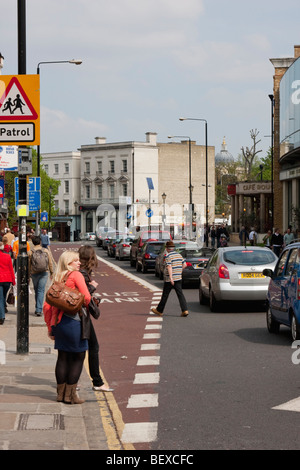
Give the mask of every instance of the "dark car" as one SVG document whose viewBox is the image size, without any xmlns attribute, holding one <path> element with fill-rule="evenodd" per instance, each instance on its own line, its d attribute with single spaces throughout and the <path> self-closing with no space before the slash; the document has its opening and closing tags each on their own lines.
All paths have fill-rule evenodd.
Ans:
<svg viewBox="0 0 300 470">
<path fill-rule="evenodd" d="M 161 249 L 156 259 L 155 266 L 155 275 L 161 279 L 163 279 L 164 275 L 165 267 L 165 257 L 167 253 L 165 247 L 165 243 L 161 248 Z M 173 242 L 175 246 L 175 250 L 180 250 L 186 248 L 184 247 L 188 247 L 191 249 L 195 249 L 199 248 L 196 242 L 192 242 L 188 240 L 173 240 Z"/>
<path fill-rule="evenodd" d="M 108 248 L 108 246 L 111 241 L 112 240 L 117 238 L 121 238 L 123 234 L 122 233 L 117 231 L 112 231 L 114 232 L 107 232 L 105 237 L 103 238 L 102 243 L 102 248 L 105 250 L 109 249 Z"/>
<path fill-rule="evenodd" d="M 191 283 L 197 283 L 199 286 L 199 279 L 203 270 L 207 264 L 207 263 L 213 254 L 215 250 L 212 248 L 205 248 L 207 247 L 199 248 L 191 248 L 190 249 L 188 245 L 184 248 L 179 247 L 177 250 L 182 256 L 185 260 L 186 264 L 186 268 L 182 271 L 182 286 Z"/>
<path fill-rule="evenodd" d="M 157 256 L 160 251 L 161 247 L 165 245 L 165 241 L 149 241 L 143 244 L 142 249 L 139 249 L 137 253 L 136 266 L 136 270 L 146 273 L 148 269 L 155 269 L 155 261 Z"/>
<path fill-rule="evenodd" d="M 300 339 L 300 242 L 290 244 L 284 249 L 279 258 L 276 265 L 273 269 L 265 269 L 261 272 L 270 279 L 267 295 L 267 301 L 266 320 L 269 333 L 279 333 L 281 323 L 290 328 L 293 341 Z"/>
<path fill-rule="evenodd" d="M 130 265 L 135 267 L 136 263 L 138 250 L 140 250 L 145 242 L 149 241 L 150 240 L 157 240 L 167 242 L 165 241 L 172 240 L 171 234 L 167 231 L 152 230 L 148 231 L 138 232 L 138 233 L 135 239 L 133 240 L 130 251 Z"/>
<path fill-rule="evenodd" d="M 125 236 L 125 237 L 121 239 L 119 243 L 116 244 L 115 255 L 116 259 L 123 260 L 130 257 L 130 249 L 133 238 L 132 236 Z"/>
</svg>

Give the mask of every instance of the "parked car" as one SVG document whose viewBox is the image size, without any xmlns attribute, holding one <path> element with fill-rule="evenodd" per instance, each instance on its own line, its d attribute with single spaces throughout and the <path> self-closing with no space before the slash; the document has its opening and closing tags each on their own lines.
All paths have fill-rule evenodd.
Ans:
<svg viewBox="0 0 300 470">
<path fill-rule="evenodd" d="M 165 257 L 167 253 L 166 248 L 166 242 L 161 248 L 161 249 L 155 261 L 155 275 L 161 279 L 163 279 L 164 275 L 165 267 Z M 198 243 L 187 240 L 173 240 L 174 245 L 176 250 L 184 249 L 187 246 L 192 249 L 197 249 L 198 247 Z"/>
<path fill-rule="evenodd" d="M 155 269 L 155 260 L 162 246 L 166 245 L 164 241 L 149 241 L 144 244 L 140 250 L 138 250 L 136 262 L 136 270 L 145 273 L 150 269 Z"/>
<path fill-rule="evenodd" d="M 107 232 L 105 237 L 103 238 L 102 243 L 102 248 L 106 251 L 108 248 L 108 246 L 112 239 L 113 240 L 114 240 L 123 236 L 123 233 L 115 230 L 111 232 Z"/>
<path fill-rule="evenodd" d="M 146 231 L 140 232 L 137 233 L 138 236 L 134 239 L 131 246 L 130 255 L 130 264 L 131 266 L 135 266 L 137 257 L 138 250 L 140 250 L 145 242 L 151 240 L 156 240 L 165 241 L 172 240 L 171 234 L 167 231 L 151 230 L 150 231 Z"/>
<path fill-rule="evenodd" d="M 267 296 L 266 314 L 267 328 L 270 333 L 279 333 L 281 323 L 290 328 L 293 341 L 300 339 L 300 242 L 289 244 L 282 252 L 274 269 L 264 269 L 263 274 L 269 277 L 270 281 Z"/>
<path fill-rule="evenodd" d="M 115 257 L 116 247 L 116 246 L 122 239 L 122 237 L 118 237 L 120 238 L 111 238 L 109 242 L 107 244 L 107 255 L 110 257 Z"/>
<path fill-rule="evenodd" d="M 204 304 L 207 298 L 209 301 L 211 311 L 216 311 L 220 301 L 265 301 L 267 296 L 268 288 L 270 279 L 263 274 L 264 268 L 274 269 L 277 261 L 277 256 L 268 248 L 254 246 L 248 247 L 241 247 L 236 246 L 228 247 L 218 248 L 212 256 L 203 271 L 200 277 L 199 292 L 199 298 L 200 304 Z"/>
<path fill-rule="evenodd" d="M 131 245 L 132 242 L 134 237 L 130 236 L 126 237 L 125 237 L 119 241 L 116 245 L 115 257 L 120 260 L 129 259 L 130 255 L 130 251 Z"/>
<path fill-rule="evenodd" d="M 81 239 L 86 240 L 94 240 L 96 239 L 96 235 L 95 232 L 86 232 L 88 233 L 81 234 Z"/>
<path fill-rule="evenodd" d="M 182 255 L 186 262 L 186 267 L 182 273 L 182 284 L 185 285 L 191 283 L 195 283 L 199 284 L 200 277 L 204 269 L 215 250 L 215 249 L 205 247 L 201 248 L 197 247 L 192 247 L 187 244 L 184 248 L 180 247 L 176 250 Z"/>
<path fill-rule="evenodd" d="M 111 227 L 97 227 L 96 232 L 96 244 L 98 247 L 102 246 L 103 240 L 106 236 L 109 233 L 113 233 L 116 231 Z"/>
</svg>

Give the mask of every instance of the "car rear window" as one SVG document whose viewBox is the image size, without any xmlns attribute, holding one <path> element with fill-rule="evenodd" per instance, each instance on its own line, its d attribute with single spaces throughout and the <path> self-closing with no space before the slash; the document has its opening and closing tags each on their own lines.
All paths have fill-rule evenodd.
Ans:
<svg viewBox="0 0 300 470">
<path fill-rule="evenodd" d="M 142 235 L 142 240 L 146 240 L 151 238 L 156 239 L 165 240 L 169 240 L 170 238 L 170 234 L 167 232 L 154 231 L 150 231 L 148 232 L 144 232 Z"/>
<path fill-rule="evenodd" d="M 212 252 L 208 253 L 201 249 L 177 249 L 181 255 L 185 258 L 202 258 L 200 257 L 208 258 L 211 256 Z"/>
<path fill-rule="evenodd" d="M 152 253 L 156 254 L 160 252 L 162 245 L 160 244 L 152 244 L 152 243 L 148 245 L 146 250 L 148 253 Z"/>
<path fill-rule="evenodd" d="M 229 251 L 224 253 L 224 260 L 233 264 L 244 265 L 252 265 L 252 266 L 268 264 L 274 262 L 275 258 L 273 252 L 269 250 L 260 250 L 262 251 L 254 250 L 243 250 Z"/>
</svg>

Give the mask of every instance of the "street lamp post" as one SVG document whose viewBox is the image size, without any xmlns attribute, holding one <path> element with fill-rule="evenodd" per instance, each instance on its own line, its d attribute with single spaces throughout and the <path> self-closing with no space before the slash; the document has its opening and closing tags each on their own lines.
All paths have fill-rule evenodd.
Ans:
<svg viewBox="0 0 300 470">
<path fill-rule="evenodd" d="M 165 203 L 167 195 L 166 196 L 165 191 L 162 195 L 163 205 L 163 222 L 162 227 L 164 231 L 165 229 L 165 222 L 166 218 L 165 207 Z"/>
<path fill-rule="evenodd" d="M 37 75 L 40 75 L 40 65 L 47 64 L 54 64 L 69 63 L 77 65 L 80 65 L 83 61 L 79 59 L 71 59 L 73 60 L 55 61 L 47 61 L 39 62 L 37 66 Z M 40 177 L 40 145 L 38 145 L 37 148 L 37 176 Z M 35 231 L 36 235 L 39 235 L 40 230 L 39 221 L 40 211 L 41 207 L 38 212 L 37 210 L 36 217 L 36 227 Z"/>
<path fill-rule="evenodd" d="M 208 149 L 207 130 L 207 120 L 199 118 L 179 118 L 180 121 L 189 120 L 197 121 L 201 121 L 205 122 L 205 145 L 206 165 L 206 185 L 205 183 L 206 189 L 206 231 L 205 235 L 206 241 L 206 245 L 208 248 Z"/>
<path fill-rule="evenodd" d="M 76 201 L 74 202 L 75 210 L 75 232 L 74 241 L 77 241 L 77 214 L 78 204 L 80 204 Z"/>
<path fill-rule="evenodd" d="M 49 212 L 48 229 L 48 236 L 50 231 L 51 233 L 51 212 L 52 196 L 52 186 L 50 186 L 49 189 Z"/>
<path fill-rule="evenodd" d="M 272 216 L 271 220 L 272 224 L 272 229 L 273 231 L 274 223 L 274 178 L 273 169 L 274 161 L 273 163 L 274 157 L 274 106 L 275 102 L 274 99 L 274 95 L 270 94 L 269 96 L 268 94 L 270 101 L 271 99 L 271 206 Z"/>
</svg>

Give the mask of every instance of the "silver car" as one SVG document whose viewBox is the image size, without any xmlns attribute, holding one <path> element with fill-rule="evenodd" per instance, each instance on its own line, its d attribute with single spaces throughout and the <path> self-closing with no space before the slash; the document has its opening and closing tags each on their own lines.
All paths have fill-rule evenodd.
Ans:
<svg viewBox="0 0 300 470">
<path fill-rule="evenodd" d="M 236 246 L 232 247 L 225 247 L 217 249 L 200 275 L 199 298 L 200 304 L 204 304 L 208 298 L 211 311 L 217 311 L 219 301 L 265 301 L 267 294 L 270 279 L 262 274 L 263 269 L 269 268 L 274 270 L 278 257 L 268 248 L 253 246 L 249 247 Z"/>
<path fill-rule="evenodd" d="M 116 259 L 120 260 L 129 259 L 130 257 L 130 252 L 131 244 L 134 238 L 133 236 L 127 236 L 129 237 L 125 237 L 116 244 L 115 253 L 115 255 Z"/>
</svg>

